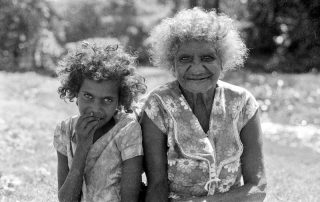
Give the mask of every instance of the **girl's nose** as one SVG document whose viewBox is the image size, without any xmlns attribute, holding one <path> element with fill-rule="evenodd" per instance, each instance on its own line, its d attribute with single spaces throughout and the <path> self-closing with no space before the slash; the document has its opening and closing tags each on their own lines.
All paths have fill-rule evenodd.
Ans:
<svg viewBox="0 0 320 202">
<path fill-rule="evenodd" d="M 102 107 L 103 103 L 101 101 L 97 100 L 95 100 L 95 101 L 91 107 L 91 109 L 94 114 L 94 116 L 99 117 L 103 117 L 104 113 L 102 112 L 103 110 L 102 111 L 103 105 Z"/>
</svg>

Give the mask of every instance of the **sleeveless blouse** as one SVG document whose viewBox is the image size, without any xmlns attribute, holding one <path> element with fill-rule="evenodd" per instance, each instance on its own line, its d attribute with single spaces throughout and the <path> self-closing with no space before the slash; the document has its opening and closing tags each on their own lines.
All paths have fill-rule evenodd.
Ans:
<svg viewBox="0 0 320 202">
<path fill-rule="evenodd" d="M 180 199 L 192 197 L 198 197 L 225 192 L 233 188 L 241 185 L 241 174 L 240 157 L 243 151 L 243 146 L 240 139 L 240 134 L 241 130 L 254 115 L 258 109 L 259 105 L 251 93 L 243 88 L 218 80 L 215 92 L 210 117 L 209 130 L 205 133 L 196 117 L 193 113 L 185 98 L 181 92 L 177 81 L 170 82 L 152 91 L 149 95 L 146 101 L 143 109 L 147 115 L 153 122 L 167 137 L 168 180 L 170 193 L 168 198 Z"/>
</svg>

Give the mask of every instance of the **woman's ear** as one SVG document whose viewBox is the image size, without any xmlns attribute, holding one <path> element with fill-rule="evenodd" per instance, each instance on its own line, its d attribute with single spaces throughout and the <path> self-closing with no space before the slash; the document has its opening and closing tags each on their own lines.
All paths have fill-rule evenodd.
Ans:
<svg viewBox="0 0 320 202">
<path fill-rule="evenodd" d="M 175 74 L 177 74 L 175 66 L 176 66 L 174 61 L 172 65 L 171 63 L 171 69 L 170 69 L 173 76 L 176 77 L 178 76 Z"/>
</svg>

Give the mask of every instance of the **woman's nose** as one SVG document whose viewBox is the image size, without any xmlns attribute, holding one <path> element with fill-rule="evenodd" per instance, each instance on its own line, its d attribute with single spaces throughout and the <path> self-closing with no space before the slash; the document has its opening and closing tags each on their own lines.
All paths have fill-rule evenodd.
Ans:
<svg viewBox="0 0 320 202">
<path fill-rule="evenodd" d="M 193 64 L 194 65 L 201 65 L 201 59 L 198 57 L 194 57 Z"/>
<path fill-rule="evenodd" d="M 191 67 L 189 71 L 191 70 L 193 73 L 200 73 L 204 71 L 205 69 L 202 63 L 200 58 L 195 58 Z"/>
</svg>

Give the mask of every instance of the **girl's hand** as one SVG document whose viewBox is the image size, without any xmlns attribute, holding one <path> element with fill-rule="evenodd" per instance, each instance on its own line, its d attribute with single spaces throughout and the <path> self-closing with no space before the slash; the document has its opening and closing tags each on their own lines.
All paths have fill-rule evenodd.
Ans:
<svg viewBox="0 0 320 202">
<path fill-rule="evenodd" d="M 83 147 L 88 148 L 92 145 L 93 141 L 93 137 L 95 132 L 98 127 L 99 120 L 95 117 L 94 118 L 93 113 L 89 113 L 91 114 L 85 114 L 80 116 L 77 122 L 75 129 L 76 136 L 77 138 L 77 142 L 79 146 L 85 146 Z"/>
</svg>

